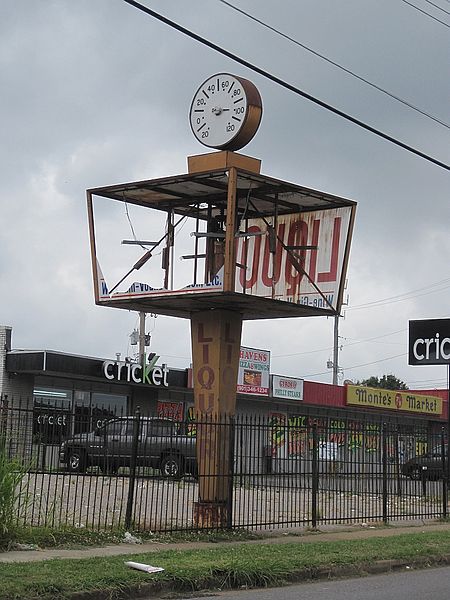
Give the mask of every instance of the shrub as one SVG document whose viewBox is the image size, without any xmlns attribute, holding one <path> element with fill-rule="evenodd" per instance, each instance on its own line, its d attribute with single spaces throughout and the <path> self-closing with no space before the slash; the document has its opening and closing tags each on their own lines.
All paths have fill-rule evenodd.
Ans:
<svg viewBox="0 0 450 600">
<path fill-rule="evenodd" d="M 20 498 L 21 494 L 19 485 L 26 472 L 26 467 L 17 459 L 9 457 L 8 446 L 4 437 L 0 439 L 0 545 L 4 545 L 13 538 L 17 516 L 18 502 Z"/>
</svg>

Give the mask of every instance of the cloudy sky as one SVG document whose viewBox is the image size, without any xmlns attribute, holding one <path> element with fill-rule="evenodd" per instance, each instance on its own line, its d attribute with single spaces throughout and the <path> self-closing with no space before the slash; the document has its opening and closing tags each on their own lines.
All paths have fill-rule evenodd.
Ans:
<svg viewBox="0 0 450 600">
<path fill-rule="evenodd" d="M 128 336 L 137 325 L 137 313 L 94 306 L 89 253 L 85 195 L 86 188 L 185 173 L 187 156 L 205 152 L 189 131 L 188 112 L 191 99 L 201 82 L 214 73 L 227 72 L 252 79 L 262 94 L 265 114 L 259 132 L 243 153 L 262 159 L 262 173 L 358 201 L 346 292 L 348 301 L 340 327 L 342 379 L 356 380 L 391 372 L 416 389 L 446 386 L 446 367 L 408 367 L 406 354 L 408 319 L 450 318 L 450 180 L 448 172 L 341 119 L 158 22 L 120 0 L 3 0 L 0 5 L 0 258 L 0 323 L 12 326 L 14 348 L 43 348 L 93 356 L 133 355 Z M 449 0 L 434 0 L 442 11 L 423 0 L 412 0 L 426 15 L 400 0 L 230 0 L 230 3 L 443 122 L 450 123 L 450 79 L 448 75 L 450 8 Z M 144 4 L 310 94 L 447 164 L 450 146 L 449 128 L 389 97 L 216 0 L 143 0 Z M 327 360 L 332 358 L 333 319 L 319 318 L 245 322 L 242 344 L 272 351 L 272 372 L 331 382 Z M 148 319 L 147 328 L 152 334 L 152 349 L 173 367 L 184 367 L 190 364 L 189 322 L 161 316 Z M 110 227 L 122 226 L 125 237 L 132 237 L 123 208 Z M 137 236 L 145 239 L 147 232 L 136 224 Z"/>
</svg>

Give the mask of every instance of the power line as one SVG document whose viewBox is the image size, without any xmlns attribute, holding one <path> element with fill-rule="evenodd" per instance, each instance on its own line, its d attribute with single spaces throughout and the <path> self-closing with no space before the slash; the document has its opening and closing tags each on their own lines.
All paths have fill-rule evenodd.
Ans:
<svg viewBox="0 0 450 600">
<path fill-rule="evenodd" d="M 403 329 L 388 333 L 377 336 L 370 338 L 366 338 L 359 340 L 351 341 L 350 343 L 342 345 L 342 349 L 347 348 L 354 345 L 365 343 L 390 336 L 399 333 L 407 331 L 403 328 Z M 333 349 L 333 346 L 329 346 L 325 348 L 307 351 L 280 355 L 273 355 L 273 358 L 285 358 L 294 356 L 307 355 L 315 353 L 323 352 L 328 351 Z"/>
<path fill-rule="evenodd" d="M 256 17 L 225 0 L 218 0 L 218 1 L 266 28 L 316 56 L 377 90 L 395 100 L 425 116 L 449 129 L 450 125 L 445 122 L 396 95 L 375 84 L 322 54 L 268 24 Z"/>
<path fill-rule="evenodd" d="M 337 115 L 370 132 L 446 170 L 450 171 L 450 166 L 414 148 L 336 108 L 307 93 L 260 68 L 198 35 L 171 20 L 133 0 L 123 0 L 123 1 L 141 11 L 173 28 L 187 36 L 223 55 L 279 85 Z"/>
<path fill-rule="evenodd" d="M 341 367 L 343 371 L 349 371 L 358 368 L 372 365 L 373 364 L 377 364 L 389 360 L 405 356 L 408 354 L 406 353 L 400 353 L 402 354 L 395 355 L 378 360 L 362 364 L 356 365 L 349 367 Z M 329 370 L 323 372 L 311 374 L 302 377 L 307 378 L 325 374 L 329 374 Z"/>
<path fill-rule="evenodd" d="M 450 277 L 430 284 L 426 286 L 397 295 L 354 306 L 350 307 L 345 310 L 352 310 L 366 308 L 371 308 L 375 306 L 382 306 L 388 304 L 402 301 L 412 299 L 433 293 L 443 291 L 449 287 L 449 285 L 444 285 L 444 287 L 426 292 L 423 294 L 416 294 L 416 292 L 420 292 L 424 290 L 441 285 L 446 284 L 450 281 Z"/>
<path fill-rule="evenodd" d="M 441 20 L 427 12 L 420 8 L 415 5 L 407 0 L 400 0 L 404 3 L 410 6 L 425 15 L 432 19 L 449 28 L 450 28 L 450 25 Z"/>
<path fill-rule="evenodd" d="M 447 379 L 441 378 L 440 379 L 436 379 L 416 380 L 408 380 L 404 382 L 408 384 L 408 385 L 427 384 L 433 384 L 431 383 L 440 384 L 447 383 Z"/>
<path fill-rule="evenodd" d="M 448 15 L 450 15 L 450 11 L 448 11 L 436 4 L 430 0 L 426 0 L 424 1 L 431 5 L 437 9 L 442 11 L 443 12 Z"/>
<path fill-rule="evenodd" d="M 360 340 L 354 340 L 351 338 L 346 337 L 343 339 L 350 340 L 350 343 L 346 344 L 342 344 L 341 347 L 342 350 L 348 348 L 348 347 L 353 345 L 362 343 L 366 343 L 369 341 L 371 341 L 377 344 L 390 345 L 404 346 L 404 342 L 390 342 L 385 340 L 381 341 L 375 338 L 370 340 L 364 340 L 366 339 Z M 379 337 L 383 337 L 385 336 L 381 336 Z"/>
<path fill-rule="evenodd" d="M 389 304 L 396 303 L 421 297 L 429 295 L 434 293 L 441 292 L 448 288 L 450 286 L 446 286 L 441 289 L 431 290 L 433 291 L 426 292 L 403 298 L 398 298 L 398 299 L 385 302 L 382 302 L 352 307 L 348 307 L 347 310 L 358 310 L 378 307 L 385 306 Z"/>
<path fill-rule="evenodd" d="M 385 334 L 369 338 L 365 338 L 361 340 L 351 340 L 351 338 L 343 338 L 346 339 L 350 339 L 350 343 L 346 344 L 342 344 L 342 349 L 347 348 L 351 346 L 363 343 L 371 342 L 400 333 L 404 333 L 407 331 L 404 327 L 403 329 L 392 332 Z M 402 345 L 404 344 L 400 342 L 387 342 L 385 341 L 381 343 L 387 344 Z"/>
<path fill-rule="evenodd" d="M 369 366 L 373 364 L 377 364 L 385 361 L 401 357 L 407 356 L 407 352 L 395 355 L 381 359 L 362 364 L 356 365 L 349 367 L 342 367 L 343 370 L 346 371 L 352 370 L 360 367 Z"/>
</svg>

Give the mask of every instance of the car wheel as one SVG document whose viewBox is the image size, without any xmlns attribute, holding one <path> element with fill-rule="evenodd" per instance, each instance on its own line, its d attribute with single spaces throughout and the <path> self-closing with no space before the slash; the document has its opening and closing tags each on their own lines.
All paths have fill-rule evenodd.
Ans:
<svg viewBox="0 0 450 600">
<path fill-rule="evenodd" d="M 67 455 L 67 470 L 74 473 L 85 472 L 87 465 L 86 456 L 84 452 L 79 450 L 70 450 Z"/>
<path fill-rule="evenodd" d="M 422 468 L 418 467 L 415 467 L 411 468 L 409 475 L 412 480 L 418 481 L 422 480 L 422 475 L 423 471 Z"/>
<path fill-rule="evenodd" d="M 168 455 L 163 457 L 160 465 L 160 469 L 162 476 L 174 479 L 179 479 L 183 476 L 184 472 L 184 468 L 183 461 L 181 457 L 176 455 Z"/>
</svg>

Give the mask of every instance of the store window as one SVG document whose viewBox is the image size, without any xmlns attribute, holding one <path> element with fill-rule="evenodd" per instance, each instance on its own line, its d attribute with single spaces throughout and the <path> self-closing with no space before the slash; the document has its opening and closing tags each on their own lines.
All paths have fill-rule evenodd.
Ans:
<svg viewBox="0 0 450 600">
<path fill-rule="evenodd" d="M 121 417 L 127 415 L 127 396 L 103 393 L 92 393 L 91 404 L 92 424 L 92 428 L 100 427 L 108 420 L 114 417 Z"/>
<path fill-rule="evenodd" d="M 122 395 L 81 391 L 74 391 L 74 433 L 81 433 L 91 431 L 101 426 L 111 418 L 125 416 L 127 413 L 127 395 Z"/>
<path fill-rule="evenodd" d="M 72 391 L 63 389 L 38 388 L 34 390 L 33 433 L 33 443 L 56 444 L 60 443 L 61 439 L 70 434 L 72 422 Z"/>
<path fill-rule="evenodd" d="M 76 390 L 74 393 L 74 428 L 73 433 L 76 434 L 92 430 L 91 407 L 91 392 Z"/>
<path fill-rule="evenodd" d="M 101 426 L 111 418 L 125 416 L 127 412 L 127 403 L 128 397 L 124 395 L 58 388 L 54 388 L 41 386 L 34 389 L 34 408 L 33 435 L 34 443 L 51 444 L 59 444 L 62 439 L 72 435 L 91 431 L 97 427 Z"/>
</svg>

